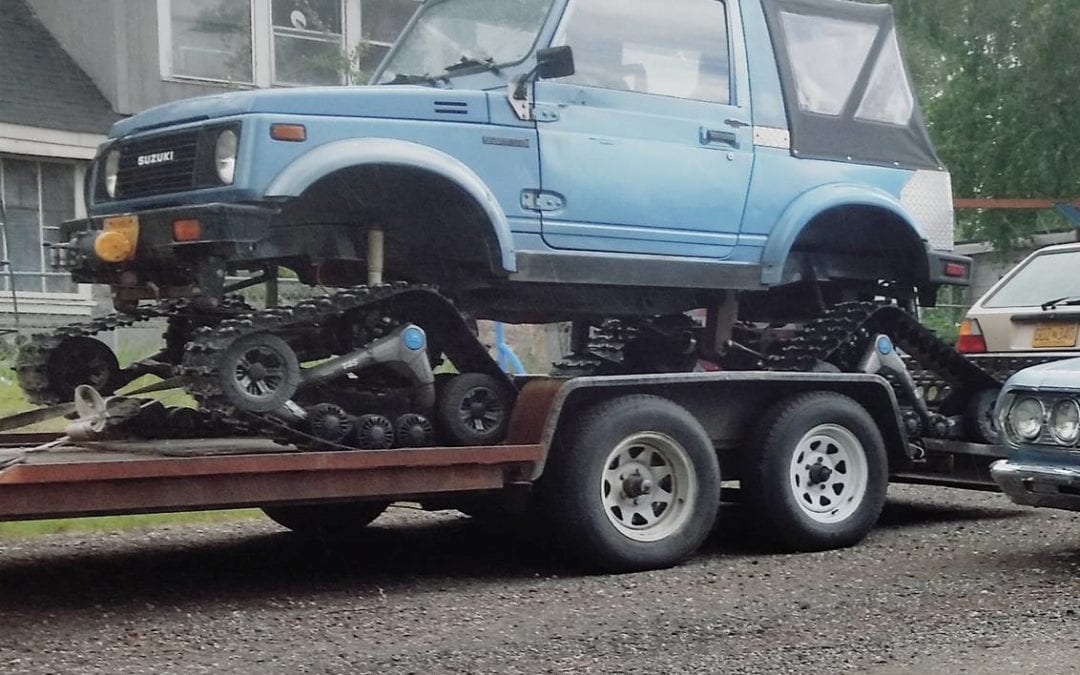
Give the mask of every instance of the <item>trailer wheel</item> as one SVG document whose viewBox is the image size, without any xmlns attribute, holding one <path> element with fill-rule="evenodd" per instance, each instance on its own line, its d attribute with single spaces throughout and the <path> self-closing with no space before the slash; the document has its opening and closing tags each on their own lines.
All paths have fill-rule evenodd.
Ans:
<svg viewBox="0 0 1080 675">
<path fill-rule="evenodd" d="M 261 508 L 265 515 L 278 524 L 302 536 L 320 539 L 345 539 L 354 535 L 381 515 L 389 505 L 389 502 L 379 501 L 356 502 L 286 506 L 269 506 Z"/>
<path fill-rule="evenodd" d="M 888 478 L 888 461 L 882 437 L 871 415 L 853 399 L 835 393 L 817 392 L 793 397 L 782 402 L 769 411 L 751 443 L 744 450 L 744 472 L 741 483 L 752 511 L 763 520 L 762 534 L 781 549 L 793 551 L 815 551 L 846 547 L 862 540 L 877 521 L 885 502 Z"/>
<path fill-rule="evenodd" d="M 559 544 L 588 568 L 611 572 L 625 572 L 666 567 L 677 564 L 694 553 L 712 529 L 719 503 L 720 475 L 717 457 L 708 434 L 689 412 L 669 400 L 648 394 L 616 398 L 592 407 L 561 432 L 540 487 L 541 515 Z"/>
</svg>

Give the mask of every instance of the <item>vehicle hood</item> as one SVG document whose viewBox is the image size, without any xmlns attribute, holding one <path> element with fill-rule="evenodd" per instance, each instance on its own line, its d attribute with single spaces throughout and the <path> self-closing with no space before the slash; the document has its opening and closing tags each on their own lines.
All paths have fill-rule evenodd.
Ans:
<svg viewBox="0 0 1080 675">
<path fill-rule="evenodd" d="M 489 121 L 487 93 L 474 90 L 450 90 L 419 86 L 394 86 L 321 87 L 245 91 L 188 99 L 151 108 L 114 124 L 109 136 L 115 138 L 163 127 L 246 114 L 271 114 L 386 118 L 484 123 Z"/>
<path fill-rule="evenodd" d="M 1005 386 L 1004 392 L 1015 388 L 1029 390 L 1073 390 L 1080 391 L 1080 357 L 1030 367 L 1022 370 L 1010 377 Z"/>
</svg>

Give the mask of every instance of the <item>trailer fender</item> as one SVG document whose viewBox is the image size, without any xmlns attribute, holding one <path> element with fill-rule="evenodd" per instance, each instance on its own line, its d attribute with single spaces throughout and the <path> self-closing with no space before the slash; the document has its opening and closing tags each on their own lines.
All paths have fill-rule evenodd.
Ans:
<svg viewBox="0 0 1080 675">
<path fill-rule="evenodd" d="M 297 197 L 323 177 L 347 168 L 368 165 L 390 165 L 410 167 L 434 173 L 455 183 L 468 194 L 485 213 L 492 227 L 499 247 L 502 268 L 506 273 L 517 272 L 517 266 L 509 223 L 496 197 L 486 184 L 473 170 L 456 158 L 433 148 L 415 143 L 391 138 L 361 138 L 336 141 L 316 147 L 296 159 L 276 177 L 266 192 L 267 198 L 280 198 Z"/>
<path fill-rule="evenodd" d="M 866 408 L 878 425 L 886 444 L 892 469 L 903 467 L 908 459 L 908 448 L 894 391 L 885 379 L 876 375 L 819 373 L 727 372 L 585 377 L 568 380 L 537 380 L 525 385 L 519 397 L 508 443 L 540 443 L 543 451 L 528 480 L 535 481 L 543 474 L 547 458 L 564 422 L 586 408 L 613 397 L 631 394 L 651 394 L 672 400 L 690 411 L 706 429 L 718 450 L 732 450 L 740 446 L 756 426 L 762 414 L 780 400 L 806 392 L 829 391 L 849 396 Z"/>
</svg>

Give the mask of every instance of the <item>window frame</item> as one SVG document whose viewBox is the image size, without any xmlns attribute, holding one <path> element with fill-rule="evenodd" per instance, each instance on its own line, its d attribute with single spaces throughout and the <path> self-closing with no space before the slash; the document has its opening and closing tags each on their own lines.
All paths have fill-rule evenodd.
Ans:
<svg viewBox="0 0 1080 675">
<path fill-rule="evenodd" d="M 55 304 L 57 311 L 33 311 L 22 308 L 28 313 L 72 314 L 61 310 L 65 307 L 83 308 L 93 304 L 91 285 L 76 283 L 74 292 L 47 291 L 47 278 L 52 277 L 69 277 L 67 273 L 50 271 L 49 261 L 43 244 L 39 251 L 41 267 L 40 272 L 16 272 L 0 266 L 0 285 L 5 285 L 12 276 L 37 277 L 40 281 L 40 290 L 16 290 L 18 300 L 34 301 L 35 306 L 43 304 L 48 305 Z M 55 228 L 57 224 L 45 224 L 44 191 L 42 187 L 41 164 L 52 164 L 71 167 L 73 182 L 73 218 L 82 218 L 86 216 L 86 208 L 83 191 L 83 183 L 89 163 L 70 159 L 0 152 L 0 196 L 6 193 L 6 178 L 5 161 L 31 162 L 36 166 L 37 194 L 37 227 L 39 245 L 45 242 L 45 230 Z M 12 288 L 0 288 L 0 313 L 9 313 L 11 305 Z M 6 225 L 0 232 L 0 246 L 6 259 L 8 250 Z"/>
<path fill-rule="evenodd" d="M 156 0 L 157 10 L 159 61 L 160 76 L 162 81 L 240 89 L 277 88 L 289 88 L 308 85 L 275 81 L 274 64 L 274 29 L 272 17 L 272 0 L 249 0 L 251 8 L 252 82 L 243 82 L 181 74 L 174 72 L 172 60 L 173 34 L 171 18 L 171 7 L 173 0 Z M 346 55 L 351 54 L 362 42 L 361 7 L 363 0 L 339 0 L 342 7 L 342 46 Z M 343 85 L 355 84 L 350 73 L 345 76 Z"/>
</svg>

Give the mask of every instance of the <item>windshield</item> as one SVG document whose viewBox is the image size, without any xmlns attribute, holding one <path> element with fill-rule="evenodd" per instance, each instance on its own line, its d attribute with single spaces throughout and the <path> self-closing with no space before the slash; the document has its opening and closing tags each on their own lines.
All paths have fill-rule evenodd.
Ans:
<svg viewBox="0 0 1080 675">
<path fill-rule="evenodd" d="M 988 308 L 1037 307 L 1052 300 L 1080 296 L 1080 274 L 1072 273 L 1080 268 L 1080 250 L 1041 254 L 1033 257 L 1010 278 L 994 295 L 984 302 L 983 306 Z"/>
<path fill-rule="evenodd" d="M 399 43 L 376 83 L 421 77 L 441 77 L 463 66 L 509 64 L 523 60 L 531 51 L 554 0 L 445 0 L 424 5 L 410 30 L 400 38 Z"/>
</svg>

